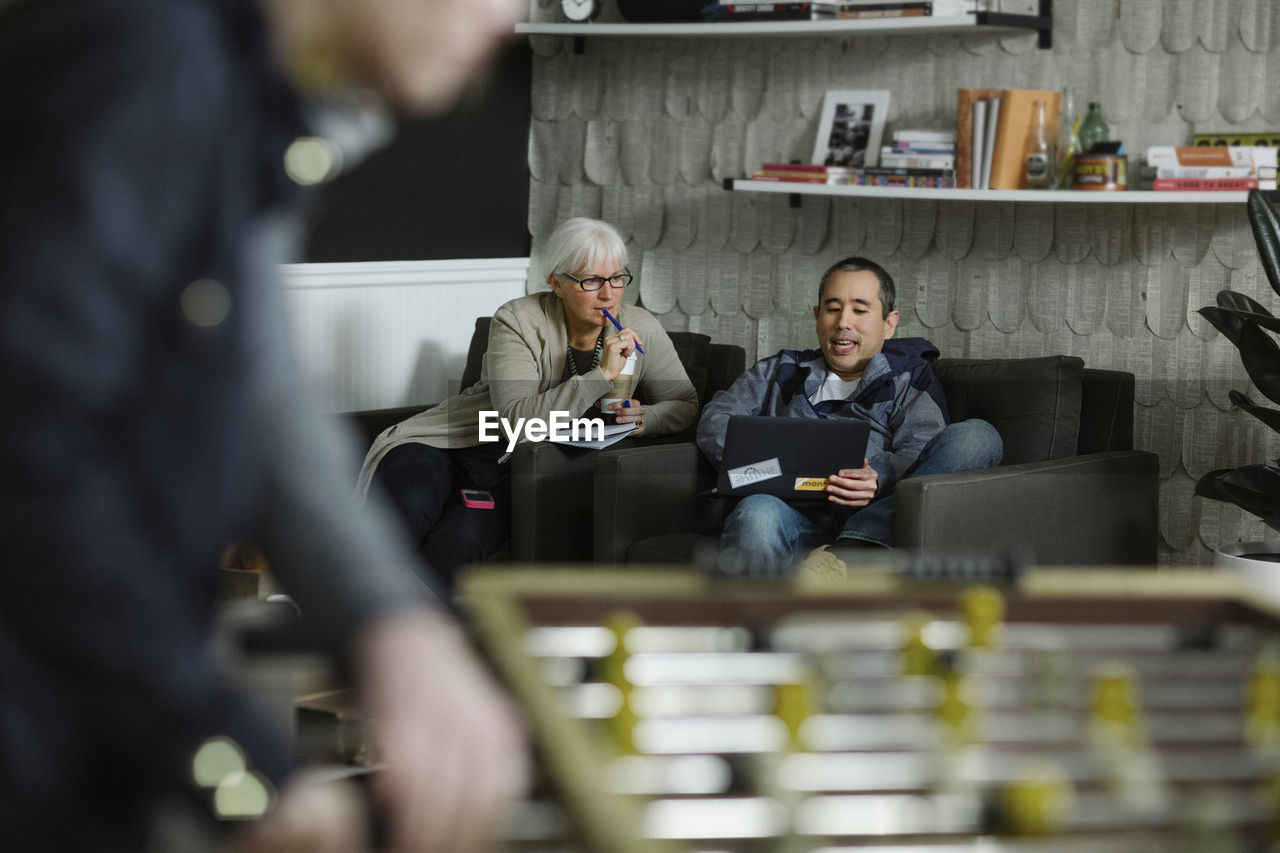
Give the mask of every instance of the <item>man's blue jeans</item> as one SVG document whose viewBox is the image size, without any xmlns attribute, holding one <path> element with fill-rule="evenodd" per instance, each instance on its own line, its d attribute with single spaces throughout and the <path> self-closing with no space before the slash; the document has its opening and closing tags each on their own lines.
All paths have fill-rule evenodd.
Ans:
<svg viewBox="0 0 1280 853">
<path fill-rule="evenodd" d="M 893 547 L 895 496 L 893 490 L 846 516 L 846 511 L 835 505 L 799 509 L 774 496 L 754 495 L 743 499 L 727 518 L 721 539 L 721 569 L 730 573 L 772 574 L 788 572 L 795 557 L 823 544 L 858 541 L 886 547 Z M 994 427 L 979 418 L 949 425 L 925 445 L 916 461 L 904 474 L 903 479 L 916 476 L 981 469 L 997 465 L 1002 458 L 1003 444 Z"/>
</svg>

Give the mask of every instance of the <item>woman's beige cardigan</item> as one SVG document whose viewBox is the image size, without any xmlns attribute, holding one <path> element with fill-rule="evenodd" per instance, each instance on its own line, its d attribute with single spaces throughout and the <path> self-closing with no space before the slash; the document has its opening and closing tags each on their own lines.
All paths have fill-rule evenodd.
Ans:
<svg viewBox="0 0 1280 853">
<path fill-rule="evenodd" d="M 568 349 L 567 329 L 562 299 L 548 291 L 519 298 L 503 304 L 494 314 L 479 380 L 471 388 L 384 431 L 373 443 L 360 472 L 358 491 L 364 495 L 376 467 L 389 450 L 404 443 L 418 442 L 441 448 L 461 448 L 479 445 L 478 422 L 480 411 L 494 411 L 513 424 L 517 418 L 548 418 L 551 411 L 565 411 L 578 418 L 610 390 L 611 384 L 599 367 L 561 383 Z M 645 352 L 637 358 L 634 382 L 644 403 L 645 436 L 677 432 L 695 423 L 698 397 L 667 334 L 651 314 L 638 306 L 623 306 L 618 319 L 639 335 Z"/>
</svg>

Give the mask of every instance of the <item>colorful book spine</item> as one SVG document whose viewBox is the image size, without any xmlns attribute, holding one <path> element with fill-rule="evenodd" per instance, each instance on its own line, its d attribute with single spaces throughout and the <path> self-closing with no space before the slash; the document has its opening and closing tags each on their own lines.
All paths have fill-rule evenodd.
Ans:
<svg viewBox="0 0 1280 853">
<path fill-rule="evenodd" d="M 880 166 L 878 167 L 868 167 L 863 170 L 864 174 L 871 175 L 918 177 L 938 177 L 949 176 L 953 170 L 949 168 L 917 168 Z"/>
<path fill-rule="evenodd" d="M 891 152 L 882 152 L 879 159 L 879 165 L 884 167 L 901 168 L 924 168 L 953 170 L 955 166 L 955 155 L 918 155 L 913 153 Z"/>
<path fill-rule="evenodd" d="M 916 154 L 927 154 L 942 155 L 955 154 L 955 145 L 945 145 L 940 143 L 912 144 L 895 141 L 892 145 L 882 146 L 882 151 L 889 152 L 908 152 Z"/>
<path fill-rule="evenodd" d="M 803 183 L 826 184 L 834 181 L 837 177 L 842 180 L 845 176 L 835 176 L 831 177 L 801 173 L 790 173 L 762 172 L 758 171 L 753 173 L 751 180 L 758 181 Z"/>
<path fill-rule="evenodd" d="M 828 166 L 816 164 L 788 163 L 763 163 L 757 171 L 772 172 L 805 172 L 825 175 L 835 173 L 855 171 L 852 167 Z"/>
<path fill-rule="evenodd" d="M 1231 167 L 1227 166 L 1209 167 L 1182 167 L 1160 166 L 1155 169 L 1155 178 L 1184 179 L 1216 179 L 1257 177 L 1251 167 Z"/>
<path fill-rule="evenodd" d="M 1280 131 L 1258 133 L 1199 133 L 1193 135 L 1193 145 L 1197 147 L 1261 147 L 1280 148 Z"/>
<path fill-rule="evenodd" d="M 1254 164 L 1252 148 L 1218 146 L 1214 147 L 1176 146 L 1152 146 L 1147 149 L 1146 160 L 1148 165 L 1158 168 L 1163 167 L 1247 167 L 1252 168 Z"/>
<path fill-rule="evenodd" d="M 954 180 L 950 175 L 940 176 L 878 174 L 865 174 L 851 179 L 847 182 L 852 185 L 875 187 L 939 188 L 954 188 Z"/>
<path fill-rule="evenodd" d="M 887 19 L 894 18 L 923 17 L 933 15 L 932 6 L 929 2 L 923 4 L 896 6 L 881 8 L 868 7 L 835 13 L 832 17 L 839 20 Z"/>
<path fill-rule="evenodd" d="M 919 144 L 923 145 L 940 143 L 954 148 L 956 138 L 954 130 L 903 129 L 892 132 L 892 139 L 895 145 L 900 143 Z"/>
<path fill-rule="evenodd" d="M 1158 178 L 1153 181 L 1152 190 L 1157 191 L 1245 191 L 1258 188 L 1259 180 L 1253 177 L 1247 178 L 1206 178 L 1202 179 L 1190 178 Z"/>
</svg>

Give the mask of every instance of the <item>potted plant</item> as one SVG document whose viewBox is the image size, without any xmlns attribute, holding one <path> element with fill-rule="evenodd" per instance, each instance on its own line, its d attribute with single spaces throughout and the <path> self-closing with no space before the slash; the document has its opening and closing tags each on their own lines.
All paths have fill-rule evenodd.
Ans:
<svg viewBox="0 0 1280 853">
<path fill-rule="evenodd" d="M 1199 309 L 1199 313 L 1235 345 L 1250 379 L 1259 392 L 1272 402 L 1280 404 L 1280 347 L 1271 333 L 1280 333 L 1280 321 L 1256 301 L 1242 294 L 1224 290 L 1217 294 L 1216 305 Z M 1280 459 L 1273 463 L 1251 464 L 1232 469 L 1210 471 L 1197 481 L 1196 494 L 1212 499 L 1231 503 L 1261 518 L 1268 527 L 1280 532 Z M 1255 189 L 1249 192 L 1247 203 L 1249 219 L 1266 276 L 1273 290 L 1280 294 L 1280 219 L 1274 206 L 1263 192 Z M 1236 543 L 1219 551 L 1228 558 L 1226 565 L 1236 558 L 1280 562 L 1280 544 L 1263 542 Z M 1228 393 L 1232 403 L 1260 420 L 1273 430 L 1280 432 L 1280 410 L 1257 404 L 1244 393 L 1233 390 Z"/>
</svg>

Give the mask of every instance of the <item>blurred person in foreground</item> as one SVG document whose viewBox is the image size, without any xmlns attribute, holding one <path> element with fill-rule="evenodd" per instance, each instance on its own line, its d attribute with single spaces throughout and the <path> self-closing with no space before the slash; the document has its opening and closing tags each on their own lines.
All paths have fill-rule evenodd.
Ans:
<svg viewBox="0 0 1280 853">
<path fill-rule="evenodd" d="M 637 305 L 622 305 L 623 290 L 631 283 L 625 241 L 613 226 L 596 218 L 576 217 L 563 221 L 548 238 L 542 275 L 551 289 L 508 301 L 495 311 L 479 381 L 461 393 L 388 429 L 373 442 L 362 469 L 359 488 L 379 483 L 405 521 L 426 565 L 451 588 L 461 566 L 490 559 L 509 540 L 512 465 L 504 461 L 510 437 L 495 428 L 489 433 L 499 441 L 482 441 L 480 425 L 485 412 L 495 413 L 510 426 L 525 418 L 547 421 L 557 412 L 572 418 L 612 418 L 618 423 L 635 425 L 629 436 L 672 434 L 693 425 L 698 411 L 698 396 L 668 335 L 653 315 Z M 489 490 L 497 504 L 491 508 L 467 507 L 459 497 L 460 489 Z"/>
<path fill-rule="evenodd" d="M 351 791 L 298 771 L 287 737 L 227 684 L 212 655 L 215 567 L 226 542 L 254 541 L 299 606 L 306 630 L 348 669 L 385 768 L 372 779 L 372 802 L 385 814 L 394 850 L 467 850 L 483 846 L 526 783 L 527 763 L 519 716 L 473 655 L 456 625 L 413 575 L 414 556 L 387 514 L 358 512 L 351 491 L 357 464 L 354 445 L 306 393 L 290 347 L 275 264 L 292 259 L 303 189 L 364 149 L 372 100 L 423 114 L 444 109 L 514 25 L 519 0 L 0 0 L 0 389 L 0 849 L 27 851 L 146 851 L 157 804 L 173 798 L 244 819 L 229 836 L 232 850 L 359 850 L 365 829 Z"/>
</svg>

